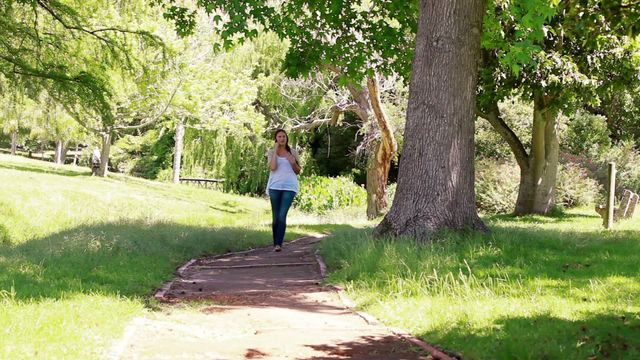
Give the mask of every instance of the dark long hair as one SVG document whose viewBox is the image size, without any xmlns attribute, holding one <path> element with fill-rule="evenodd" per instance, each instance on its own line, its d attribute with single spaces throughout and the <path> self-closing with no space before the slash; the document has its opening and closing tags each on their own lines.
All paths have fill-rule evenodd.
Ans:
<svg viewBox="0 0 640 360">
<path fill-rule="evenodd" d="M 278 141 L 277 140 L 277 135 L 281 132 L 285 134 L 286 140 L 285 147 L 288 152 L 291 153 L 291 149 L 288 143 L 288 136 L 287 132 L 283 129 L 277 129 L 274 135 L 274 140 Z"/>
</svg>

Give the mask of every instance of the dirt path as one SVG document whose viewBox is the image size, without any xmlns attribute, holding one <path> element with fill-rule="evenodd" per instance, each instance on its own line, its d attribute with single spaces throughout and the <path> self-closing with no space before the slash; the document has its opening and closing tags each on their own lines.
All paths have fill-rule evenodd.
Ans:
<svg viewBox="0 0 640 360">
<path fill-rule="evenodd" d="M 190 301 L 187 309 L 180 305 L 170 306 L 168 312 L 154 314 L 152 318 L 141 318 L 134 320 L 127 329 L 124 337 L 113 349 L 110 358 L 115 359 L 429 359 L 449 359 L 446 355 L 410 337 L 396 334 L 365 315 L 356 313 L 346 306 L 341 294 L 330 287 L 322 285 L 322 268 L 313 252 L 313 245 L 321 239 L 308 237 L 286 244 L 282 252 L 273 252 L 270 247 L 217 257 L 192 260 L 177 271 L 179 276 L 155 295 L 162 300 L 182 304 L 189 300 L 209 300 L 202 302 Z"/>
</svg>

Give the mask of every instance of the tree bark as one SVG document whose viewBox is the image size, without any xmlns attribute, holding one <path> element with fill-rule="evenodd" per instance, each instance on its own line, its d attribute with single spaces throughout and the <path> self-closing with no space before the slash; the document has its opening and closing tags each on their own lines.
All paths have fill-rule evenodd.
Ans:
<svg viewBox="0 0 640 360">
<path fill-rule="evenodd" d="M 475 98 L 480 42 L 485 0 L 421 0 L 419 24 L 412 70 L 403 155 L 400 163 L 397 190 L 391 209 L 375 230 L 375 235 L 409 235 L 420 238 L 427 238 L 435 232 L 445 228 L 459 230 L 468 229 L 487 230 L 476 211 L 474 185 L 474 148 Z"/>
<path fill-rule="evenodd" d="M 397 145 L 390 124 L 382 106 L 379 90 L 379 83 L 376 75 L 367 78 L 367 86 L 371 107 L 377 121 L 377 127 L 373 127 L 380 133 L 380 139 L 376 141 L 368 161 L 367 176 L 367 191 L 368 195 L 367 208 L 367 218 L 372 219 L 384 214 L 388 207 L 386 192 L 389 171 L 393 157 L 397 151 Z"/>
<path fill-rule="evenodd" d="M 108 173 L 108 166 L 110 154 L 110 149 L 112 138 L 112 131 L 102 132 L 102 147 L 101 152 L 100 167 L 98 172 L 98 176 L 106 177 Z"/>
<path fill-rule="evenodd" d="M 74 155 L 73 161 L 73 165 L 76 166 L 78 162 L 77 163 L 78 158 L 79 146 L 79 144 L 76 144 Z"/>
<path fill-rule="evenodd" d="M 555 205 L 555 189 L 558 166 L 559 149 L 558 128 L 559 123 L 558 112 L 549 107 L 550 98 L 537 94 L 534 98 L 534 113 L 531 150 L 528 161 L 528 166 L 521 168 L 521 177 L 518 197 L 515 210 L 515 215 L 538 214 L 546 215 L 552 211 Z"/>
<path fill-rule="evenodd" d="M 18 132 L 17 130 L 13 130 L 11 133 L 11 155 L 16 155 L 17 149 L 18 136 Z"/>
<path fill-rule="evenodd" d="M 65 159 L 67 150 L 64 141 L 60 140 L 56 140 L 56 147 L 55 151 L 54 162 L 57 164 L 64 164 Z"/>
<path fill-rule="evenodd" d="M 367 78 L 367 86 L 362 88 L 351 83 L 346 85 L 357 106 L 348 110 L 354 112 L 365 124 L 369 122 L 372 116 L 376 117 L 376 122 L 373 126 L 373 131 L 380 133 L 381 140 L 375 141 L 369 150 L 369 156 L 367 160 L 367 218 L 372 219 L 384 214 L 389 206 L 386 196 L 386 189 L 391 161 L 397 150 L 397 144 L 387 117 L 382 107 L 382 103 L 380 99 L 377 74 Z M 330 65 L 329 69 L 340 75 L 340 70 Z M 330 123 L 335 124 L 336 119 L 332 119 Z M 373 138 L 379 135 L 374 133 Z"/>
<path fill-rule="evenodd" d="M 184 138 L 185 130 L 184 123 L 181 119 L 176 123 L 175 145 L 175 149 L 173 163 L 173 184 L 178 184 L 179 183 L 181 168 L 181 160 L 184 144 Z"/>
</svg>

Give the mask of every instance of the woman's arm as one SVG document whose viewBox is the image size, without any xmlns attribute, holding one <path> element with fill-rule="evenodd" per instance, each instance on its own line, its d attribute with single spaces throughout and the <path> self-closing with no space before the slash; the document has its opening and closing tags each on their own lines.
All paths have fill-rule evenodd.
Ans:
<svg viewBox="0 0 640 360">
<path fill-rule="evenodd" d="M 275 171 L 277 168 L 277 149 L 275 146 L 274 148 L 269 151 L 271 152 L 268 152 L 268 164 L 271 171 Z M 270 153 L 270 158 L 269 156 Z"/>
<path fill-rule="evenodd" d="M 302 169 L 299 163 L 299 157 L 296 151 L 292 149 L 292 153 L 288 154 L 288 158 L 290 162 L 295 173 L 296 174 L 300 174 L 300 173 Z"/>
<path fill-rule="evenodd" d="M 300 174 L 301 170 L 302 170 L 300 166 L 297 162 L 298 161 L 294 161 L 294 163 L 292 163 L 292 167 L 295 173 L 296 174 Z"/>
</svg>

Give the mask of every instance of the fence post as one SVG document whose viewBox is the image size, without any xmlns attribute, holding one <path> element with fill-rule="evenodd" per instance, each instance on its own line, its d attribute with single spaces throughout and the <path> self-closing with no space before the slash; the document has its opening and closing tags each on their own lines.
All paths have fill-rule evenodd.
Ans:
<svg viewBox="0 0 640 360">
<path fill-rule="evenodd" d="M 610 162 L 608 166 L 607 199 L 607 209 L 605 223 L 605 228 L 610 230 L 613 226 L 614 220 L 615 190 L 615 186 L 616 168 L 614 162 Z"/>
</svg>

